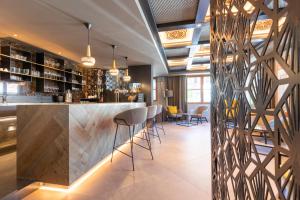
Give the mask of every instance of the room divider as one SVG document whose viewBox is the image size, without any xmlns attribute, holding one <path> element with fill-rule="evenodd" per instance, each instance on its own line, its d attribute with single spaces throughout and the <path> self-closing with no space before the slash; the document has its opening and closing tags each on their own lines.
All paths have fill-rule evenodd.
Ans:
<svg viewBox="0 0 300 200">
<path fill-rule="evenodd" d="M 300 200 L 300 66 L 300 55 L 299 51 L 300 45 L 300 21 L 299 0 L 211 0 L 211 53 L 212 91 L 213 95 L 211 115 L 212 145 L 212 179 L 213 199 L 218 200 L 236 199 L 243 200 L 268 200 L 266 199 Z"/>
</svg>

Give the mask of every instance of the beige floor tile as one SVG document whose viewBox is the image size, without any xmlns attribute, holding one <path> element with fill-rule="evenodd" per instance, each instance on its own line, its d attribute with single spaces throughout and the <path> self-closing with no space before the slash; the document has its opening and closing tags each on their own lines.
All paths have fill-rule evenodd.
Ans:
<svg viewBox="0 0 300 200">
<path fill-rule="evenodd" d="M 37 199 L 42 200 L 84 200 L 88 199 L 129 200 L 140 200 L 176 200 L 211 199 L 211 179 L 210 142 L 210 124 L 206 124 L 192 127 L 183 127 L 172 124 L 165 124 L 167 135 L 161 134 L 162 144 L 159 144 L 157 139 L 152 139 L 154 159 L 152 161 L 149 152 L 138 147 L 134 147 L 136 172 L 131 171 L 131 162 L 129 158 L 118 153 L 114 157 L 113 163 L 107 163 L 77 189 L 68 194 L 64 193 L 54 192 L 39 190 L 26 197 L 26 200 L 33 200 Z"/>
</svg>

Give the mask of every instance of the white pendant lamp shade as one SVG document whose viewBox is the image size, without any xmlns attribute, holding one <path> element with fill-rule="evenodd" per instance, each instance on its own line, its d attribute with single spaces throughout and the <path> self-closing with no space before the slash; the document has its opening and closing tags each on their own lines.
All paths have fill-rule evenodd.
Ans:
<svg viewBox="0 0 300 200">
<path fill-rule="evenodd" d="M 91 56 L 91 51 L 90 38 L 90 34 L 91 24 L 87 23 L 85 23 L 85 25 L 88 30 L 88 39 L 87 52 L 86 56 L 81 58 L 81 63 L 85 66 L 90 67 L 94 66 L 96 61 L 94 57 Z"/>
<path fill-rule="evenodd" d="M 116 66 L 115 55 L 114 53 L 115 49 L 115 45 L 112 45 L 113 51 L 113 62 L 112 67 L 109 71 L 109 72 L 111 76 L 117 76 L 119 73 L 119 71 Z"/>
<path fill-rule="evenodd" d="M 126 82 L 130 82 L 131 78 L 131 76 L 129 76 L 128 71 L 128 67 L 125 71 L 125 75 L 123 77 L 123 81 Z M 126 63 L 126 68 L 127 66 L 127 57 L 125 57 Z"/>
</svg>

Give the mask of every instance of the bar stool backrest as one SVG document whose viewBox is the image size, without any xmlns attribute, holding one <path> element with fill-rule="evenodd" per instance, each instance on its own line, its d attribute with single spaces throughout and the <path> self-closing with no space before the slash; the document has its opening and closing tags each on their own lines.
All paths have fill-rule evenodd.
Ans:
<svg viewBox="0 0 300 200">
<path fill-rule="evenodd" d="M 125 111 L 118 114 L 114 117 L 114 121 L 117 122 L 123 121 L 126 125 L 133 125 L 140 124 L 145 122 L 147 118 L 147 108 L 145 107 L 141 108 L 136 108 L 128 110 Z"/>
<path fill-rule="evenodd" d="M 147 116 L 147 119 L 152 119 L 156 116 L 157 106 L 155 105 L 151 106 L 146 107 L 148 108 Z"/>
<path fill-rule="evenodd" d="M 160 104 L 158 104 L 157 107 L 156 115 L 163 113 L 162 112 L 162 107 L 164 107 Z"/>
</svg>

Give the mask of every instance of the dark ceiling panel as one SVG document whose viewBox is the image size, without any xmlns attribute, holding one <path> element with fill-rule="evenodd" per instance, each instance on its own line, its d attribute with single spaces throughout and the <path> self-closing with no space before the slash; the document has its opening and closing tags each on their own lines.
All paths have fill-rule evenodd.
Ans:
<svg viewBox="0 0 300 200">
<path fill-rule="evenodd" d="M 195 20 L 196 17 L 199 0 L 148 0 L 150 6 L 154 17 L 156 22 L 156 24 L 168 23 L 182 21 L 191 20 Z"/>
<path fill-rule="evenodd" d="M 158 31 L 169 31 L 181 29 L 185 29 L 194 28 L 196 27 L 195 22 L 195 20 L 186 20 L 188 21 L 173 22 L 161 24 L 157 24 Z"/>
<path fill-rule="evenodd" d="M 170 71 L 171 71 L 185 70 L 186 69 L 186 65 L 182 66 L 174 66 L 170 67 Z"/>
<path fill-rule="evenodd" d="M 179 48 L 175 49 L 165 49 L 165 53 L 168 58 L 170 57 L 174 57 L 183 56 L 187 57 L 189 53 L 189 48 Z"/>
<path fill-rule="evenodd" d="M 202 56 L 200 57 L 194 57 L 193 60 L 192 64 L 205 64 L 210 63 L 210 56 Z"/>
</svg>

